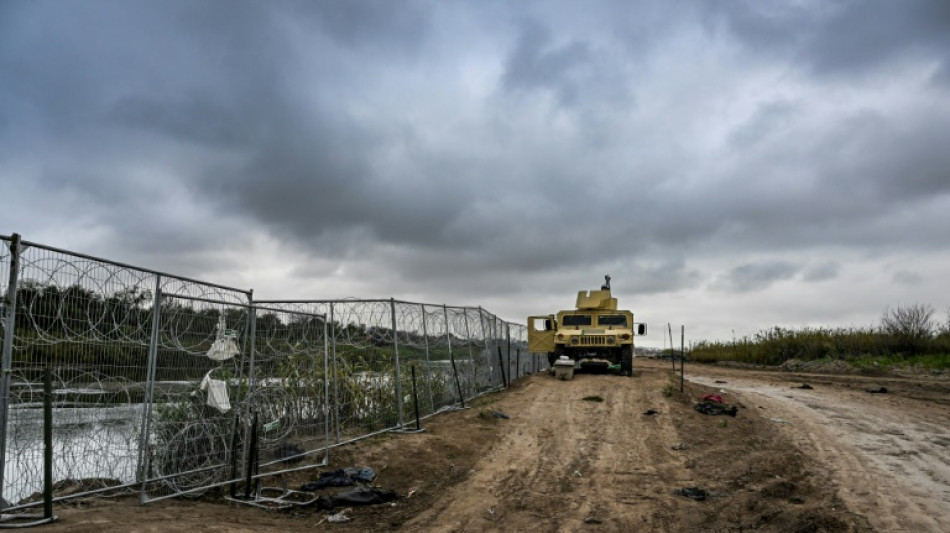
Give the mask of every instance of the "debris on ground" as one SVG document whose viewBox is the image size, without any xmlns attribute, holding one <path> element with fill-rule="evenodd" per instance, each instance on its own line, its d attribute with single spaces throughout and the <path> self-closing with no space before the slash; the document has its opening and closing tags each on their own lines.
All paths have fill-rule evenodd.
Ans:
<svg viewBox="0 0 950 533">
<path fill-rule="evenodd" d="M 312 504 L 319 509 L 331 509 L 342 506 L 358 506 L 373 505 L 390 502 L 399 498 L 395 492 L 376 487 L 362 486 L 357 487 L 334 495 L 322 496 L 317 498 Z"/>
<path fill-rule="evenodd" d="M 348 510 L 344 509 L 337 513 L 330 515 L 326 515 L 326 521 L 330 523 L 341 523 L 349 521 L 351 519 L 346 514 Z"/>
<path fill-rule="evenodd" d="M 870 389 L 866 391 L 873 394 L 878 393 L 888 393 L 888 389 L 887 388 L 882 386 L 877 389 Z"/>
<path fill-rule="evenodd" d="M 652 409 L 649 409 L 642 414 L 646 415 L 651 415 L 660 414 L 660 411 L 656 410 L 651 408 Z"/>
<path fill-rule="evenodd" d="M 310 482 L 302 486 L 300 490 L 307 491 L 315 491 L 322 488 L 331 487 L 341 487 L 354 485 L 358 483 L 370 483 L 375 479 L 376 475 L 375 471 L 371 468 L 367 467 L 348 467 L 334 471 L 321 473 L 318 480 Z"/>
<path fill-rule="evenodd" d="M 705 394 L 699 403 L 694 404 L 694 408 L 699 412 L 710 415 L 723 415 L 736 416 L 737 412 L 737 407 L 728 405 L 720 395 Z"/>
<path fill-rule="evenodd" d="M 728 381 L 720 380 L 716 380 L 715 383 L 718 384 L 726 384 L 727 382 Z"/>
<path fill-rule="evenodd" d="M 680 451 L 681 450 L 685 450 L 688 446 L 684 443 L 676 443 L 678 444 L 674 444 L 671 448 L 674 450 Z"/>
<path fill-rule="evenodd" d="M 702 501 L 706 499 L 708 495 L 707 491 L 701 488 L 697 487 L 685 487 L 683 488 L 674 490 L 672 494 L 686 497 L 698 501 Z"/>
<path fill-rule="evenodd" d="M 603 522 L 601 519 L 594 517 L 589 516 L 584 519 L 584 523 L 587 524 L 602 524 Z"/>
<path fill-rule="evenodd" d="M 510 419 L 510 416 L 502 412 L 498 411 L 492 411 L 492 416 L 499 419 Z"/>
<path fill-rule="evenodd" d="M 814 387 L 807 383 L 803 383 L 802 385 L 792 387 L 792 388 L 808 390 L 812 390 L 813 388 Z"/>
<path fill-rule="evenodd" d="M 776 423 L 783 424 L 789 424 L 791 423 L 787 420 L 780 418 L 773 417 L 769 417 L 769 420 Z"/>
</svg>

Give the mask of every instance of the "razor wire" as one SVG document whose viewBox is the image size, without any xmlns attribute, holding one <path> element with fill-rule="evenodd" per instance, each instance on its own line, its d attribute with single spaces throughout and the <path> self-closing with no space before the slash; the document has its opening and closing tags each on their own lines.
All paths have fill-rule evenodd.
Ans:
<svg viewBox="0 0 950 533">
<path fill-rule="evenodd" d="M 156 289 L 165 286 L 177 291 L 219 295 L 230 292 L 230 300 L 246 299 L 246 292 L 213 286 L 27 242 L 21 242 L 17 260 L 15 327 L 4 363 L 8 394 L 2 399 L 6 423 L 0 428 L 4 445 L 1 495 L 14 504 L 32 504 L 42 487 L 41 404 L 41 375 L 48 369 L 53 373 L 53 461 L 58 493 L 76 496 L 97 492 L 131 491 L 138 482 L 137 469 L 149 346 L 151 341 L 152 302 Z M 3 238 L 3 288 L 6 295 L 12 257 L 7 244 L 12 240 Z M 4 336 L 9 326 L 4 320 Z"/>
<path fill-rule="evenodd" d="M 0 237 L 0 292 L 16 296 L 16 307 L 0 303 L 0 337 L 5 345 L 3 413 L 0 494 L 16 508 L 38 505 L 42 482 L 42 374 L 48 367 L 53 373 L 54 474 L 58 499 L 101 493 L 113 494 L 140 491 L 143 501 L 183 494 L 197 494 L 248 475 L 256 477 L 301 467 L 304 458 L 326 462 L 330 445 L 406 426 L 416 410 L 423 418 L 499 388 L 513 379 L 541 369 L 535 357 L 519 359 L 518 348 L 526 349 L 526 328 L 508 323 L 482 309 L 386 300 L 253 301 L 251 292 L 149 270 L 24 241 L 14 259 L 10 237 Z M 231 408 L 222 412 L 208 398 L 225 390 Z M 250 445 L 252 425 L 257 437 L 255 450 Z"/>
</svg>

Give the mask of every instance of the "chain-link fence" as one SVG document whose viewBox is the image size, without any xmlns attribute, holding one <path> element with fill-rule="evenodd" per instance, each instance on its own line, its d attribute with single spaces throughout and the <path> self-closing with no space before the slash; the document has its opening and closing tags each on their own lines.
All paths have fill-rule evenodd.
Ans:
<svg viewBox="0 0 950 533">
<path fill-rule="evenodd" d="M 17 236 L 0 238 L 2 373 L 0 390 L 0 495 L 12 510 L 40 504 L 43 479 L 43 376 L 52 374 L 53 449 L 52 464 L 57 499 L 100 493 L 139 492 L 143 502 L 183 494 L 199 494 L 213 487 L 244 482 L 283 471 L 326 465 L 331 446 L 383 431 L 409 428 L 415 421 L 503 387 L 513 379 L 544 369 L 548 361 L 527 351 L 525 326 L 507 322 L 480 308 L 413 303 L 394 300 L 336 300 L 254 301 L 251 292 L 166 274 L 19 240 Z"/>
</svg>

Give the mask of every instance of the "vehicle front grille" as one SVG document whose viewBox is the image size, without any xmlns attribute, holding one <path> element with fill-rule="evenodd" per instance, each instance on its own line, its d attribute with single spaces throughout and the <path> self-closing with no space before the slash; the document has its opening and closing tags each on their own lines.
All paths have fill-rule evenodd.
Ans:
<svg viewBox="0 0 950 533">
<path fill-rule="evenodd" d="M 603 335 L 584 335 L 579 337 L 580 339 L 580 345 L 585 346 L 604 346 L 608 345 L 607 340 L 607 336 Z"/>
</svg>

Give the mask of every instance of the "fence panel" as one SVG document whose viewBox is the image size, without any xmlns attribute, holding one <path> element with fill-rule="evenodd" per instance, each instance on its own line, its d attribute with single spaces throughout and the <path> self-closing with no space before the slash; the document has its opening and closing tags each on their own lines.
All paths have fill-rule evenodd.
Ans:
<svg viewBox="0 0 950 533">
<path fill-rule="evenodd" d="M 146 427 L 143 436 L 143 501 L 183 494 L 197 495 L 214 486 L 238 479 L 243 458 L 236 448 L 243 438 L 246 410 L 242 404 L 249 392 L 250 355 L 248 348 L 251 341 L 252 321 L 247 304 L 226 302 L 181 296 L 160 294 L 160 310 L 156 346 L 149 364 L 150 381 L 148 390 Z"/>
<path fill-rule="evenodd" d="M 248 419 L 256 419 L 255 445 L 251 459 L 244 471 L 246 476 L 258 477 L 300 468 L 312 468 L 328 462 L 329 436 L 329 370 L 327 352 L 327 321 L 325 316 L 270 307 L 255 306 L 256 313 L 252 372 L 250 391 L 245 400 Z M 299 465 L 306 459 L 310 459 L 304 467 Z"/>
<path fill-rule="evenodd" d="M 130 489 L 135 482 L 145 363 L 149 338 L 150 296 L 155 284 L 155 275 L 99 260 L 74 255 L 24 242 L 19 257 L 13 337 L 8 361 L 4 361 L 9 381 L 4 440 L 2 496 L 15 506 L 38 505 L 43 480 L 42 411 L 43 374 L 48 369 L 53 375 L 53 476 L 59 490 L 81 495 L 102 490 Z"/>
<path fill-rule="evenodd" d="M 154 291 L 164 282 L 160 274 L 101 259 L 73 253 L 33 243 L 22 242 L 14 290 L 16 301 L 13 332 L 4 362 L 4 373 L 8 380 L 3 407 L 3 467 L 2 496 L 15 506 L 39 505 L 37 496 L 42 486 L 42 376 L 48 369 L 53 375 L 53 473 L 58 492 L 78 496 L 105 491 L 133 490 L 140 479 L 138 475 L 148 356 L 152 333 Z M 168 277 L 164 284 L 179 290 L 200 285 L 187 279 Z M 200 292 L 227 292 L 240 299 L 242 292 L 209 285 Z M 8 270 L 13 256 L 6 251 L 3 262 Z M 9 269 L 3 280 L 11 279 Z"/>
</svg>

